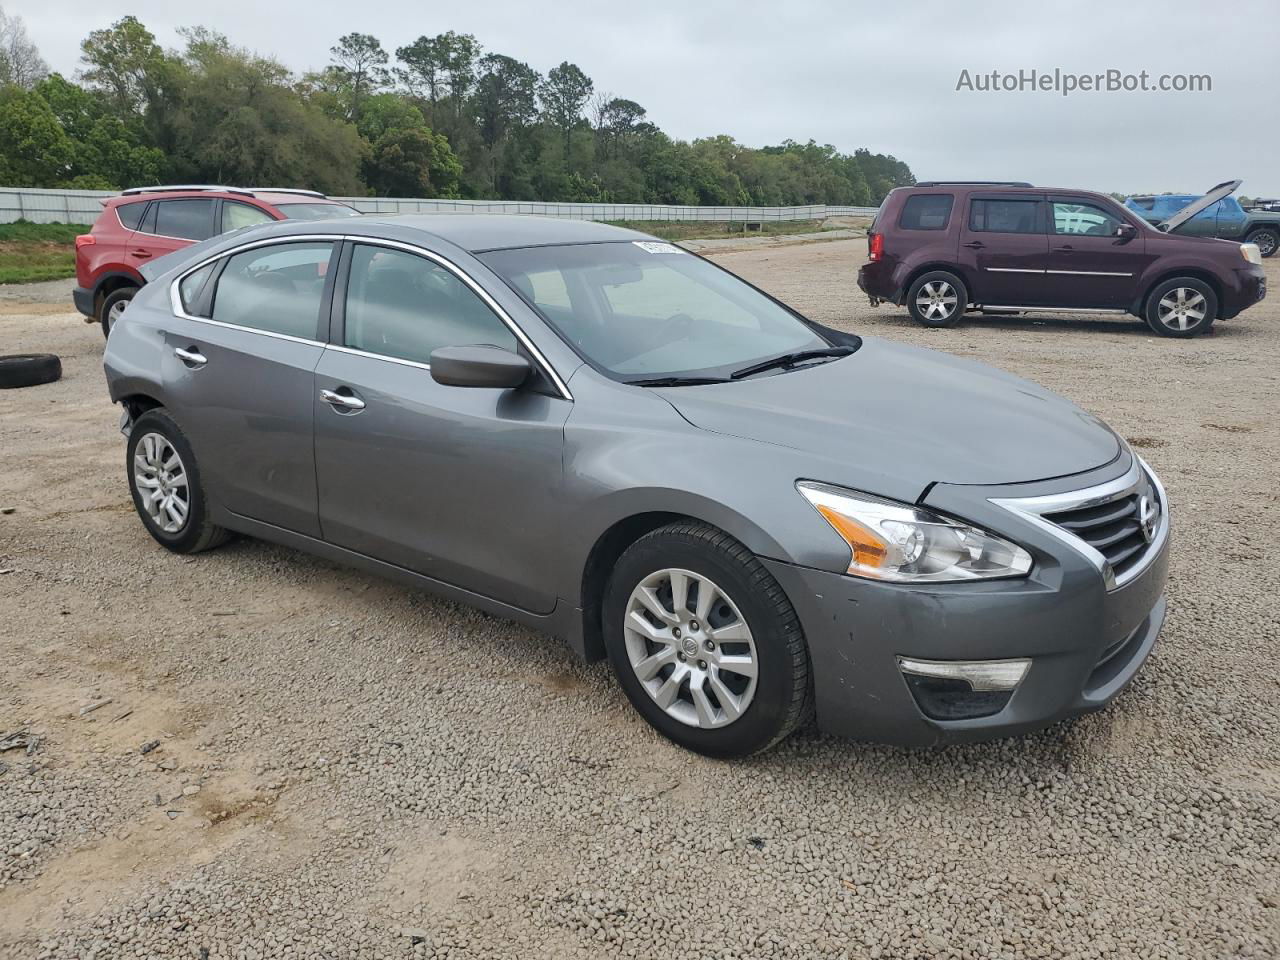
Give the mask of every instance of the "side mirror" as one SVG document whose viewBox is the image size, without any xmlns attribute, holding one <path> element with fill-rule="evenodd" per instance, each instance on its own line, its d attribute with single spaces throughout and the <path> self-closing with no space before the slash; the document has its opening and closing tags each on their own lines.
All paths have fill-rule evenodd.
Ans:
<svg viewBox="0 0 1280 960">
<path fill-rule="evenodd" d="M 1116 227 L 1115 236 L 1122 239 L 1131 239 L 1137 235 L 1137 228 L 1131 224 L 1127 223 L 1121 223 Z"/>
<path fill-rule="evenodd" d="M 527 359 L 508 350 L 492 345 L 444 346 L 431 352 L 430 359 L 431 377 L 438 383 L 452 386 L 509 389 L 521 386 L 529 379 L 532 369 Z"/>
</svg>

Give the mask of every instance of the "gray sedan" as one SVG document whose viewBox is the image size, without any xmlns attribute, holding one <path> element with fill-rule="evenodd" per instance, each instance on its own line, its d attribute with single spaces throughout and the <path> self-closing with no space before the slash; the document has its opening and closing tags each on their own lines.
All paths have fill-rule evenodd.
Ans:
<svg viewBox="0 0 1280 960">
<path fill-rule="evenodd" d="M 1008 736 L 1103 706 L 1131 680 L 1151 651 L 1163 619 L 1170 512 L 1158 478 L 1106 424 L 1040 387 L 970 360 L 824 328 L 711 263 L 639 232 L 590 223 L 519 217 L 435 216 L 269 224 L 202 243 L 158 262 L 110 335 L 105 360 L 111 399 L 123 405 L 127 477 L 141 521 L 160 544 L 180 554 L 208 549 L 236 533 L 278 542 L 441 594 L 562 637 L 586 660 L 607 657 L 634 708 L 671 741 L 712 756 L 742 756 L 771 746 L 813 715 L 825 732 L 912 745 Z"/>
</svg>

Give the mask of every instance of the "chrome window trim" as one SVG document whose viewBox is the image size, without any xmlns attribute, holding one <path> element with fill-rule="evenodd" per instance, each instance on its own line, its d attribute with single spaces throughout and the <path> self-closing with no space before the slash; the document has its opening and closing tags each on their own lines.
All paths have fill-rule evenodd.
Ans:
<svg viewBox="0 0 1280 960">
<path fill-rule="evenodd" d="M 1086 557 L 1100 571 L 1108 592 L 1122 587 L 1143 573 L 1165 548 L 1170 528 L 1170 508 L 1164 487 L 1146 462 L 1135 454 L 1130 469 L 1120 477 L 1091 487 L 1064 493 L 1022 498 L 988 498 L 991 503 L 1009 511 L 1028 521 Z M 1082 539 L 1045 518 L 1047 514 L 1102 505 L 1132 494 L 1138 487 L 1144 474 L 1158 496 L 1161 510 L 1160 525 L 1138 563 L 1117 577 L 1105 556 Z"/>
<path fill-rule="evenodd" d="M 1017 273 L 1034 274 L 1043 274 L 1047 272 L 1046 270 L 1029 268 L 1009 268 L 985 267 L 984 269 L 988 272 Z"/>
<path fill-rule="evenodd" d="M 335 344 L 327 344 L 326 349 L 355 356 L 359 356 L 430 371 L 430 364 L 367 351 L 361 349 Z"/>
<path fill-rule="evenodd" d="M 564 399 L 570 401 L 574 399 L 566 383 L 541 351 L 523 330 L 483 287 L 458 266 L 438 253 L 410 243 L 373 237 L 330 234 L 300 234 L 254 240 L 211 255 L 184 270 L 171 281 L 169 289 L 170 303 L 174 315 L 180 318 L 305 343 L 316 343 L 340 351 L 413 366 L 430 370 L 429 365 L 315 340 L 304 339 L 191 315 L 184 310 L 179 291 L 179 285 L 185 277 L 211 263 L 258 247 L 296 242 L 324 242 L 335 243 L 346 241 L 402 250 L 429 259 L 453 273 L 487 305 L 529 352 L 551 380 Z"/>
</svg>

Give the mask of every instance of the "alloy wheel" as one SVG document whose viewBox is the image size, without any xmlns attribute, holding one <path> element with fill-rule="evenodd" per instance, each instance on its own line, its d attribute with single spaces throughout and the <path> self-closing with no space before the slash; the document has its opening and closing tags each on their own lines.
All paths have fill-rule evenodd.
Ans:
<svg viewBox="0 0 1280 960">
<path fill-rule="evenodd" d="M 1259 248 L 1260 255 L 1264 257 L 1269 257 L 1275 252 L 1277 244 L 1277 240 L 1275 235 L 1268 232 L 1263 232 L 1253 241 Z"/>
<path fill-rule="evenodd" d="M 930 320 L 946 320 L 957 308 L 958 298 L 955 288 L 945 280 L 935 280 L 924 284 L 917 293 L 916 306 L 924 318 Z"/>
<path fill-rule="evenodd" d="M 107 313 L 107 328 L 108 332 L 112 329 L 129 304 L 129 301 L 121 299 L 112 304 Z"/>
<path fill-rule="evenodd" d="M 734 601 L 708 577 L 683 569 L 663 569 L 648 576 L 632 591 L 626 607 L 624 630 L 625 647 L 631 667 L 646 692 L 667 715 L 684 724 L 702 728 L 724 727 L 738 719 L 750 705 L 756 690 L 758 659 L 751 631 Z"/>
<path fill-rule="evenodd" d="M 169 440 L 161 434 L 152 432 L 144 435 L 135 449 L 133 478 L 144 508 L 150 518 L 160 530 L 168 534 L 178 533 L 186 524 L 190 511 L 190 492 L 186 472 L 180 456 Z"/>
<path fill-rule="evenodd" d="M 1198 325 L 1205 318 L 1206 304 L 1204 295 L 1194 288 L 1178 287 L 1167 292 L 1160 300 L 1157 307 L 1157 315 L 1159 322 L 1171 329 L 1185 331 L 1190 327 Z"/>
</svg>

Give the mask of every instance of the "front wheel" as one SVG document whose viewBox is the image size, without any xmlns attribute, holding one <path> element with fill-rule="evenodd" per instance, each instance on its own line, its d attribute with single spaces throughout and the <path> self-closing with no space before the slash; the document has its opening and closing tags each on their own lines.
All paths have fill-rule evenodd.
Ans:
<svg viewBox="0 0 1280 960">
<path fill-rule="evenodd" d="M 1207 331 L 1215 320 L 1218 308 L 1216 295 L 1211 287 L 1203 281 L 1193 277 L 1176 277 L 1158 284 L 1148 295 L 1144 311 L 1144 318 L 1151 329 L 1162 336 L 1188 338 Z"/>
<path fill-rule="evenodd" d="M 792 733 L 808 715 L 811 700 L 808 653 L 797 615 L 777 581 L 745 546 L 718 529 L 694 521 L 668 525 L 644 536 L 622 554 L 609 581 L 603 607 L 605 643 L 614 672 L 634 707 L 652 727 L 680 746 L 714 757 L 743 757 L 766 749 Z"/>
<path fill-rule="evenodd" d="M 932 271 L 922 275 L 910 285 L 907 296 L 907 306 L 913 318 L 925 326 L 943 328 L 954 327 L 960 320 L 968 304 L 968 292 L 962 280 L 954 274 L 944 271 Z"/>
<path fill-rule="evenodd" d="M 1280 229 L 1269 228 L 1254 230 L 1246 236 L 1246 242 L 1256 244 L 1262 257 L 1267 258 L 1272 257 L 1280 247 Z"/>
</svg>

